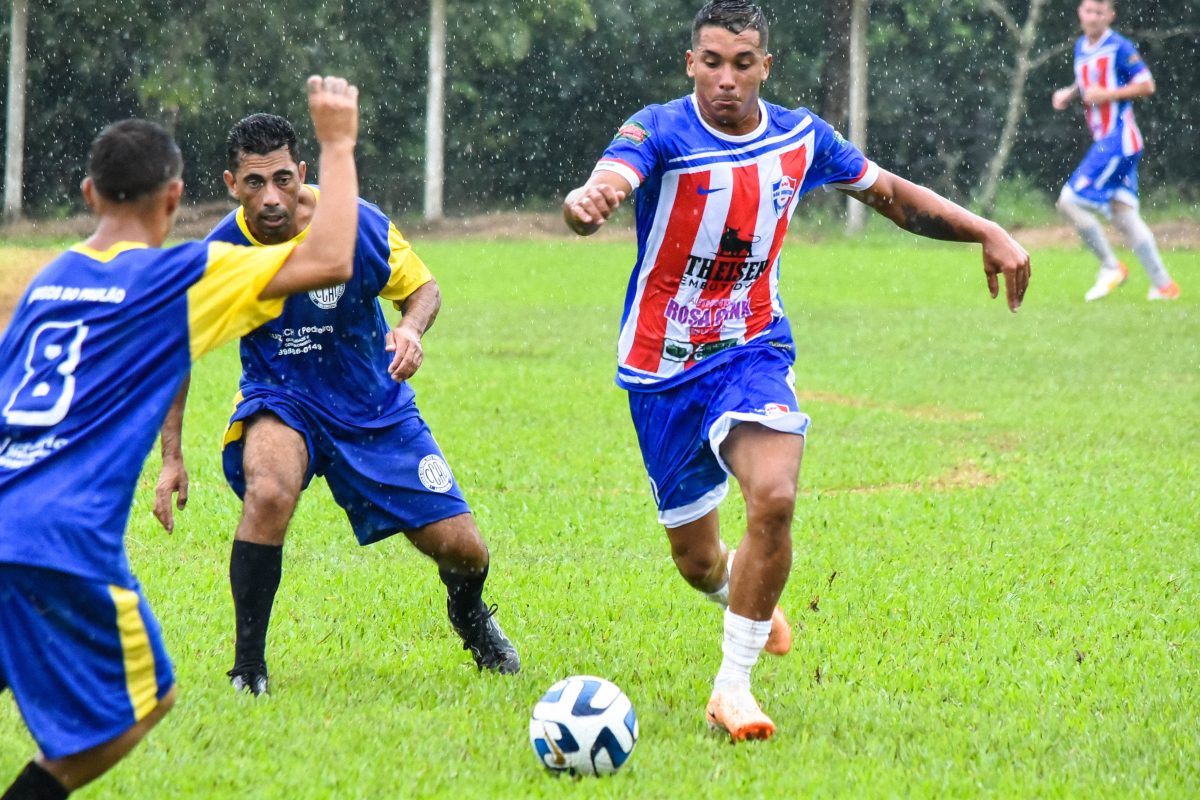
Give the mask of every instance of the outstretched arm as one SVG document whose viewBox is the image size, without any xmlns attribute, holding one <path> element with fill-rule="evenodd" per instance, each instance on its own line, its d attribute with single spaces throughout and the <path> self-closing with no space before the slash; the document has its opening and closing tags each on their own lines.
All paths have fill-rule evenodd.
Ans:
<svg viewBox="0 0 1200 800">
<path fill-rule="evenodd" d="M 400 382 L 410 378 L 419 368 L 423 361 L 422 336 L 432 325 L 440 309 L 441 301 L 440 290 L 435 280 L 431 279 L 414 291 L 400 303 L 402 318 L 398 325 L 388 332 L 386 339 L 386 351 L 395 353 L 387 371 L 394 381 Z"/>
<path fill-rule="evenodd" d="M 162 456 L 160 475 L 156 486 L 153 514 L 166 531 L 173 532 L 174 525 L 172 501 L 177 493 L 176 507 L 181 511 L 185 508 L 188 497 L 188 477 L 182 453 L 182 432 L 183 418 L 190 381 L 190 373 L 184 377 L 180 388 L 169 409 L 160 432 Z"/>
<path fill-rule="evenodd" d="M 1020 307 L 1030 278 L 1031 268 L 1029 254 L 999 225 L 972 213 L 932 191 L 882 169 L 876 182 L 869 189 L 846 192 L 906 230 L 929 238 L 950 241 L 981 243 L 986 280 L 992 297 L 998 297 L 999 276 L 1003 275 L 1008 306 L 1014 313 Z"/>
<path fill-rule="evenodd" d="M 563 214 L 564 220 L 570 229 L 581 236 L 587 236 L 596 232 L 611 216 L 623 201 L 632 191 L 632 186 L 627 179 L 617 173 L 605 170 L 599 170 L 592 173 L 586 184 L 569 192 L 563 202 Z"/>
</svg>

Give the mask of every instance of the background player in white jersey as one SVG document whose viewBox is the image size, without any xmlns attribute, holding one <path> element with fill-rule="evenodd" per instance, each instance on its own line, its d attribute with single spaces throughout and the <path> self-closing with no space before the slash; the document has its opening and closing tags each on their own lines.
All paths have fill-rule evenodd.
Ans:
<svg viewBox="0 0 1200 800">
<path fill-rule="evenodd" d="M 932 238 L 980 243 L 989 291 L 996 297 L 1002 275 L 1010 310 L 1018 310 L 1031 273 L 1027 252 L 1002 229 L 930 191 L 879 168 L 805 108 L 791 110 L 761 101 L 758 93 L 771 68 L 766 19 L 758 7 L 743 0 L 715 0 L 695 16 L 686 64 L 695 94 L 639 111 L 622 126 L 585 184 L 566 195 L 563 208 L 566 224 L 579 235 L 595 233 L 635 189 L 639 257 L 628 287 L 619 345 L 618 384 L 626 389 L 643 456 L 677 568 L 687 582 L 725 607 L 723 658 L 705 714 L 711 726 L 726 730 L 734 740 L 771 737 L 775 727 L 750 692 L 750 671 L 770 639 L 775 653 L 787 652 L 791 635 L 777 605 L 792 565 L 791 529 L 799 470 L 809 418 L 799 408 L 794 386 L 795 345 L 778 296 L 779 254 L 798 197 L 817 186 L 832 185 L 866 203 L 904 229 Z M 747 528 L 735 555 L 720 540 L 717 509 L 732 474 L 737 480 L 746 504 Z"/>
<path fill-rule="evenodd" d="M 1132 100 L 1152 95 L 1156 89 L 1150 71 L 1133 45 L 1109 27 L 1115 18 L 1114 0 L 1082 0 L 1077 10 L 1083 34 L 1076 42 L 1074 60 L 1075 82 L 1053 93 L 1052 106 L 1060 112 L 1080 98 L 1094 143 L 1062 189 L 1057 205 L 1101 263 L 1095 285 L 1084 295 L 1087 302 L 1103 298 L 1127 280 L 1128 270 L 1116 257 L 1098 220 L 1091 212 L 1096 211 L 1111 219 L 1143 266 L 1151 282 L 1148 300 L 1177 300 L 1181 290 L 1166 271 L 1153 234 L 1139 214 L 1138 167 L 1144 144 L 1132 111 Z"/>
<path fill-rule="evenodd" d="M 283 544 L 300 495 L 315 475 L 323 475 L 361 545 L 376 543 L 402 531 L 417 549 L 435 562 L 447 591 L 447 616 L 479 668 L 507 674 L 519 671 L 520 657 L 482 598 L 491 558 L 466 500 L 416 404 L 409 379 L 423 363 L 421 340 L 438 313 L 442 299 L 435 279 L 398 230 L 378 207 L 360 199 L 354 277 L 329 291 L 291 297 L 280 316 L 241 338 L 242 379 L 222 454 L 227 481 L 244 503 L 231 551 L 229 574 L 236 621 L 234 664 L 228 674 L 234 689 L 259 695 L 269 692 L 266 641 L 273 603 L 281 580 Z M 296 131 L 284 118 L 259 112 L 237 122 L 227 136 L 227 187 L 240 204 L 211 231 L 208 240 L 262 246 L 303 240 L 320 198 L 320 188 L 305 184 L 306 165 L 298 156 Z M 156 494 L 155 514 L 170 530 L 172 491 L 186 502 L 187 479 L 180 442 L 186 383 L 163 428 L 163 468 Z M 384 318 L 380 298 L 393 303 L 403 316 L 394 328 Z"/>
<path fill-rule="evenodd" d="M 138 119 L 108 126 L 94 141 L 81 191 L 98 218 L 95 234 L 58 257 L 33 279 L 0 342 L 0 689 L 10 688 L 40 751 L 3 795 L 6 800 L 55 800 L 95 779 L 124 757 L 169 710 L 175 699 L 173 672 L 158 625 L 131 570 L 124 550 L 124 532 L 139 473 L 167 409 L 192 360 L 281 313 L 284 296 L 337 284 L 351 278 L 358 191 L 353 152 L 357 134 L 357 90 L 339 78 L 309 79 L 309 100 L 326 182 L 326 198 L 304 244 L 258 249 L 193 241 L 161 250 L 181 202 L 183 162 L 178 147 L 161 127 Z"/>
</svg>

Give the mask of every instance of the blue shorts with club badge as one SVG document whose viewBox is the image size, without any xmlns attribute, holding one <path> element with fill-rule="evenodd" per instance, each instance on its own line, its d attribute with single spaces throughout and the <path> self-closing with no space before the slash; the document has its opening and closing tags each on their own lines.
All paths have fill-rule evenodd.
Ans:
<svg viewBox="0 0 1200 800">
<path fill-rule="evenodd" d="M 316 474 L 324 477 L 336 502 L 345 511 L 360 545 L 372 544 L 401 531 L 409 531 L 471 511 L 440 449 L 414 403 L 409 406 L 411 413 L 401 414 L 396 421 L 379 428 L 362 428 L 339 424 L 284 393 L 268 388 L 253 388 L 240 395 L 225 438 L 223 464 L 227 482 L 243 500 L 246 488 L 243 467 L 242 429 L 244 421 L 261 412 L 273 413 L 305 439 L 309 459 L 304 488 Z"/>
<path fill-rule="evenodd" d="M 678 527 L 700 518 L 719 505 L 728 491 L 729 470 L 719 451 L 731 428 L 742 422 L 753 422 L 784 433 L 806 436 L 811 419 L 800 408 L 795 392 L 791 353 L 766 344 L 739 345 L 723 362 L 693 379 L 660 391 L 629 391 L 631 414 L 658 509 L 658 521 L 668 528 Z"/>
</svg>

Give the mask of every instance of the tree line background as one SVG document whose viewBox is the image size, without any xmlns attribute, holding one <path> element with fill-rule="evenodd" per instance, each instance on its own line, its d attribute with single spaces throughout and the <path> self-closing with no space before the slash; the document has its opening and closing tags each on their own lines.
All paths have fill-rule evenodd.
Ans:
<svg viewBox="0 0 1200 800">
<path fill-rule="evenodd" d="M 342 73 L 360 86 L 362 107 L 359 158 L 363 195 L 394 215 L 421 211 L 429 12 L 427 0 L 279 0 L 263 5 L 212 0 L 78 0 L 62 3 L 29 2 L 24 204 L 29 214 L 51 215 L 79 210 L 78 187 L 89 142 L 104 124 L 130 115 L 157 119 L 174 132 L 185 154 L 187 195 L 198 202 L 223 198 L 224 134 L 237 119 L 256 110 L 278 112 L 296 122 L 305 155 L 314 154 L 301 83 L 309 73 Z M 446 209 L 450 213 L 553 206 L 566 190 L 582 181 L 622 120 L 648 103 L 667 101 L 691 91 L 682 60 L 699 0 L 449 0 L 446 90 Z M 1049 94 L 1071 81 L 1071 45 L 1079 33 L 1074 0 L 871 0 L 868 155 L 885 167 L 967 204 L 977 200 L 1015 94 L 1012 79 L 1019 58 L 1025 57 L 1024 105 L 1001 176 L 1014 191 L 1055 194 L 1086 148 L 1087 132 L 1080 111 L 1052 112 Z M 1158 93 L 1134 107 L 1148 146 L 1141 179 L 1153 191 L 1194 203 L 1200 187 L 1200 4 L 1193 0 L 1121 0 L 1115 28 L 1137 42 L 1157 81 Z M 759 0 L 771 23 L 769 48 L 776 60 L 762 95 L 784 106 L 804 105 L 844 130 L 847 105 L 848 0 Z M 7 54 L 11 9 L 6 8 L 0 43 Z"/>
</svg>

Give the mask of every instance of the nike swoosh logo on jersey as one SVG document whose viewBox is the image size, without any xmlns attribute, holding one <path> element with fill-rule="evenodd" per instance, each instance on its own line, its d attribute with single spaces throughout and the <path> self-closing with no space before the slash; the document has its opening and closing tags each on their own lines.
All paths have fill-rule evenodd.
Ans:
<svg viewBox="0 0 1200 800">
<path fill-rule="evenodd" d="M 715 187 L 711 188 L 700 186 L 698 186 L 697 189 L 698 194 L 702 195 L 708 195 L 725 189 L 729 187 Z"/>
</svg>

